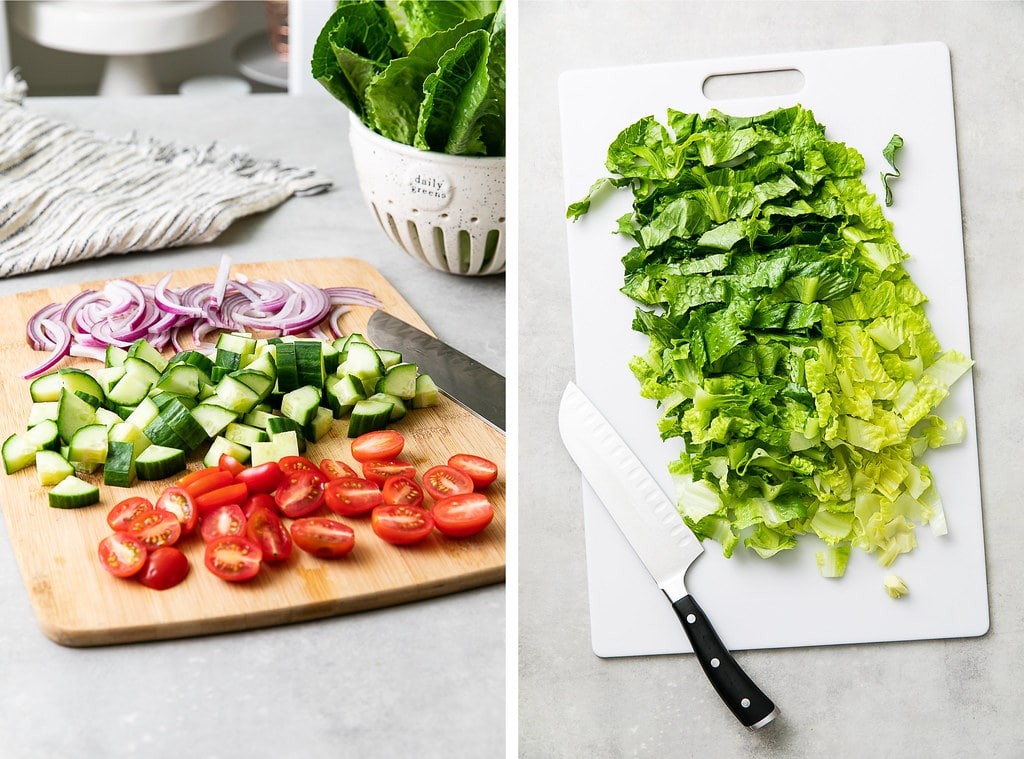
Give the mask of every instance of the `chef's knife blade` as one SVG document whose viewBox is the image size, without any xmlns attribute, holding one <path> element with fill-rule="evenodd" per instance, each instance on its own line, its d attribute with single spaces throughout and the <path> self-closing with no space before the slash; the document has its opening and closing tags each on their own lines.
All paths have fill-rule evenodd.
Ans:
<svg viewBox="0 0 1024 759">
<path fill-rule="evenodd" d="M 370 316 L 367 329 L 369 338 L 376 346 L 401 352 L 403 361 L 415 363 L 421 373 L 429 374 L 442 392 L 500 430 L 505 431 L 505 377 L 434 337 L 379 309 Z"/>
<path fill-rule="evenodd" d="M 566 448 L 628 541 L 672 604 L 705 673 L 722 699 L 744 726 L 754 731 L 774 720 L 778 713 L 774 704 L 746 675 L 719 638 L 705 614 L 684 586 L 684 575 L 688 567 L 703 551 L 699 541 L 683 521 L 675 507 L 634 454 L 592 403 L 574 383 L 570 382 L 562 397 L 559 413 L 559 427 Z"/>
</svg>

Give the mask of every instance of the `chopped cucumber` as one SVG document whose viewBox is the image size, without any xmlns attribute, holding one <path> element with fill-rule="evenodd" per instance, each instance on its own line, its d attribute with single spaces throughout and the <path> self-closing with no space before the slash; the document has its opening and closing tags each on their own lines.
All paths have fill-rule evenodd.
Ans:
<svg viewBox="0 0 1024 759">
<path fill-rule="evenodd" d="M 357 402 L 354 407 L 349 418 L 348 438 L 354 438 L 367 432 L 379 430 L 386 428 L 393 410 L 393 404 L 385 401 L 365 399 Z"/>
<path fill-rule="evenodd" d="M 148 447 L 135 458 L 136 474 L 139 479 L 146 480 L 157 480 L 166 478 L 179 472 L 186 468 L 186 455 L 183 449 L 153 444 Z"/>
<path fill-rule="evenodd" d="M 234 458 L 238 461 L 244 464 L 251 463 L 251 453 L 249 448 L 243 445 L 233 442 L 222 436 L 216 436 L 212 442 L 203 460 L 204 466 L 217 466 L 221 455 L 226 453 Z"/>
<path fill-rule="evenodd" d="M 136 471 L 134 445 L 130 442 L 109 440 L 103 473 L 104 479 L 104 484 L 113 486 L 128 487 L 132 485 L 136 478 Z"/>
<path fill-rule="evenodd" d="M 439 401 L 439 389 L 432 379 L 428 374 L 421 374 L 417 377 L 416 384 L 416 391 L 412 403 L 412 408 L 423 408 L 436 405 Z"/>
<path fill-rule="evenodd" d="M 24 434 L 14 433 L 5 440 L 2 446 L 2 456 L 6 474 L 12 474 L 35 464 L 36 455 L 39 450 L 35 443 L 25 437 Z"/>
<path fill-rule="evenodd" d="M 68 475 L 49 491 L 48 496 L 49 507 L 66 509 L 85 507 L 99 502 L 100 496 L 98 487 L 81 479 L 74 475 Z"/>
<path fill-rule="evenodd" d="M 74 466 L 58 452 L 51 450 L 40 450 L 35 457 L 35 465 L 37 472 L 40 486 L 51 486 L 56 485 L 64 479 L 75 474 Z"/>
<path fill-rule="evenodd" d="M 321 391 L 312 385 L 306 385 L 284 394 L 281 400 L 281 412 L 287 417 L 297 422 L 300 426 L 309 423 L 315 415 L 322 397 Z"/>
<path fill-rule="evenodd" d="M 86 465 L 99 465 L 105 462 L 108 449 L 108 428 L 101 424 L 89 424 L 78 429 L 69 442 L 69 448 L 68 457 L 70 461 Z"/>
</svg>

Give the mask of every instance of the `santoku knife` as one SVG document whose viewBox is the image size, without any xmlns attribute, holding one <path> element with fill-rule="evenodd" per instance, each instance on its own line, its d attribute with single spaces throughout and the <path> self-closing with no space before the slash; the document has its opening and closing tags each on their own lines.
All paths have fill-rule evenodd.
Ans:
<svg viewBox="0 0 1024 759">
<path fill-rule="evenodd" d="M 634 454 L 592 403 L 575 384 L 570 382 L 562 397 L 559 413 L 559 428 L 566 448 L 633 548 L 670 601 L 705 673 L 720 696 L 744 726 L 754 731 L 773 721 L 778 713 L 774 704 L 743 671 L 718 636 L 703 611 L 684 586 L 684 575 L 688 567 L 703 551 L 700 542 L 682 519 L 675 507 Z"/>
<path fill-rule="evenodd" d="M 379 309 L 370 316 L 367 329 L 368 336 L 375 345 L 402 353 L 402 361 L 416 363 L 419 371 L 428 374 L 442 392 L 500 430 L 505 431 L 505 377 L 434 337 Z"/>
</svg>

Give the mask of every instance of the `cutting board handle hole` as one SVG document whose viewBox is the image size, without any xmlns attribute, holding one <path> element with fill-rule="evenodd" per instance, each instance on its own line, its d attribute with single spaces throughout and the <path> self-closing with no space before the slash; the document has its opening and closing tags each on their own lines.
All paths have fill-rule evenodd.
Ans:
<svg viewBox="0 0 1024 759">
<path fill-rule="evenodd" d="M 724 100 L 755 97 L 774 97 L 793 94 L 803 89 L 805 82 L 804 74 L 796 68 L 770 70 L 735 72 L 709 75 L 702 83 L 702 91 L 707 100 Z"/>
</svg>

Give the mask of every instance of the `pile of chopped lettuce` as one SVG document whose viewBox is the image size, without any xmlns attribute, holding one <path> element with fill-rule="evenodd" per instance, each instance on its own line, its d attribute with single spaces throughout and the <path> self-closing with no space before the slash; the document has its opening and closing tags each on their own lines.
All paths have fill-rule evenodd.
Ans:
<svg viewBox="0 0 1024 759">
<path fill-rule="evenodd" d="M 670 465 L 681 515 L 698 536 L 719 542 L 728 558 L 740 543 L 765 558 L 795 547 L 799 537 L 814 532 L 825 544 L 816 556 L 822 576 L 841 577 L 852 546 L 874 555 L 882 567 L 916 546 L 915 526 L 928 525 L 937 535 L 947 532 L 942 503 L 922 454 L 929 448 L 962 441 L 966 430 L 962 417 L 949 424 L 934 412 L 973 361 L 955 349 L 943 352 L 924 312 L 925 297 L 901 265 L 906 257 L 876 199 L 863 184 L 864 159 L 855 149 L 829 139 L 810 111 L 798 105 L 751 117 L 732 117 L 712 109 L 705 117 L 669 110 L 666 127 L 650 116 L 625 128 L 609 148 L 606 167 L 612 176 L 597 181 L 584 199 L 568 207 L 569 219 L 585 214 L 595 193 L 605 185 L 633 190 L 632 211 L 618 220 L 618 231 L 637 243 L 624 257 L 624 293 L 638 304 L 632 328 L 649 337 L 648 351 L 630 362 L 643 396 L 659 403 L 661 438 L 682 438 L 685 452 Z"/>
<path fill-rule="evenodd" d="M 503 156 L 505 152 L 505 59 L 506 35 L 504 2 L 495 0 L 341 0 L 317 37 L 310 64 L 312 76 L 333 96 L 353 111 L 368 128 L 391 140 L 427 151 L 473 156 Z"/>
</svg>

